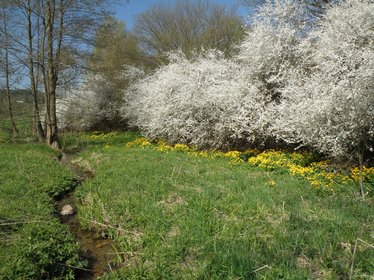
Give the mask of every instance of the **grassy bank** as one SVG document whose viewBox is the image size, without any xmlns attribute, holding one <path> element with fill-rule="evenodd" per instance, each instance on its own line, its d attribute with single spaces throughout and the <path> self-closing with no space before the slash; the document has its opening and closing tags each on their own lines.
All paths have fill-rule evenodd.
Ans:
<svg viewBox="0 0 374 280">
<path fill-rule="evenodd" d="M 182 149 L 155 149 L 146 145 L 124 145 L 135 138 L 136 134 L 114 134 L 108 135 L 97 134 L 66 138 L 66 146 L 84 143 L 86 150 L 74 161 L 97 176 L 79 188 L 77 194 L 82 204 L 79 210 L 80 219 L 84 226 L 98 228 L 116 239 L 118 260 L 122 266 L 120 270 L 107 275 L 107 279 L 346 279 L 371 279 L 374 274 L 374 251 L 370 244 L 374 243 L 373 199 L 369 197 L 363 199 L 343 191 L 335 192 L 316 189 L 308 179 L 293 173 L 281 164 L 266 168 L 238 160 L 233 162 L 231 158 L 223 156 L 212 159 L 203 153 L 199 156 L 187 153 Z"/>
<path fill-rule="evenodd" d="M 66 169 L 55 159 L 56 153 L 45 145 L 31 144 L 10 144 L 3 140 L 0 144 L 0 271 L 0 279 L 74 279 L 74 271 L 71 266 L 82 267 L 83 264 L 79 258 L 79 247 L 70 234 L 67 227 L 58 221 L 53 204 L 53 199 L 75 186 L 71 172 Z"/>
</svg>

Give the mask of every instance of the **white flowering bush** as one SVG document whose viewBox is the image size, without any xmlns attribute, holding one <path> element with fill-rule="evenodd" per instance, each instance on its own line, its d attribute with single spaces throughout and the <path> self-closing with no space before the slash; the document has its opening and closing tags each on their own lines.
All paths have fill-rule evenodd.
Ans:
<svg viewBox="0 0 374 280">
<path fill-rule="evenodd" d="M 57 105 L 58 124 L 60 128 L 65 129 L 82 131 L 80 130 L 98 129 L 102 130 L 114 127 L 119 127 L 122 122 L 122 117 L 120 113 L 120 110 L 123 105 L 123 94 L 121 91 L 113 92 L 113 86 L 110 81 L 108 81 L 98 75 L 93 75 L 89 74 L 83 84 L 67 91 L 64 97 L 57 100 Z M 128 79 L 127 75 L 120 73 L 123 77 L 123 80 Z"/>
<path fill-rule="evenodd" d="M 56 104 L 56 108 L 58 124 L 59 128 L 63 129 L 81 131 L 89 129 L 97 122 L 98 118 L 98 104 L 95 91 L 84 89 L 78 90 L 70 90 L 66 97 L 64 98 L 57 99 Z"/>
<path fill-rule="evenodd" d="M 312 146 L 322 152 L 336 156 L 346 156 L 353 153 L 362 155 L 365 150 L 370 148 L 374 138 L 374 5 L 372 1 L 347 0 L 339 5 L 328 9 L 325 16 L 321 22 L 320 27 L 313 31 L 300 47 L 300 51 L 304 58 L 296 68 L 286 70 L 287 84 L 282 91 L 283 100 L 276 108 L 279 114 L 273 123 L 273 128 L 278 137 L 289 142 Z"/>
<path fill-rule="evenodd" d="M 130 120 L 150 138 L 162 138 L 172 142 L 186 143 L 204 148 L 209 147 L 223 148 L 244 141 L 248 142 L 256 140 L 261 134 L 258 122 L 264 102 L 257 99 L 260 95 L 256 88 L 246 83 L 244 73 L 238 64 L 224 58 L 222 53 L 218 51 L 210 51 L 196 57 L 193 61 L 189 61 L 182 53 L 170 53 L 170 64 L 162 67 L 152 75 L 138 81 L 127 94 L 127 102 L 126 109 Z"/>
</svg>

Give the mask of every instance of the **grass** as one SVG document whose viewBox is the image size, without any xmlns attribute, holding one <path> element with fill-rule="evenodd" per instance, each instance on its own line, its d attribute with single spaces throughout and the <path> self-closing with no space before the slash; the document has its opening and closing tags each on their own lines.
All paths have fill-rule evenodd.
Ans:
<svg viewBox="0 0 374 280">
<path fill-rule="evenodd" d="M 3 112 L 5 111 L 0 110 L 0 142 L 5 142 L 12 143 L 17 142 L 28 143 L 32 142 L 36 140 L 36 138 L 33 134 L 32 127 L 33 122 L 32 119 L 32 107 L 30 103 L 20 104 L 14 103 L 13 106 L 16 125 L 17 129 L 20 132 L 14 135 L 12 133 L 12 126 L 9 117 L 8 112 Z M 0 95 L 0 106 L 5 105 L 3 109 L 8 107 L 6 106 L 8 105 L 2 104 Z"/>
<path fill-rule="evenodd" d="M 74 279 L 74 270 L 68 266 L 82 267 L 83 263 L 79 256 L 79 247 L 65 225 L 60 224 L 56 216 L 53 204 L 53 198 L 58 196 L 75 186 L 75 182 L 70 171 L 62 167 L 55 158 L 57 153 L 44 145 L 0 142 L 0 271 L 0 279 Z"/>
<path fill-rule="evenodd" d="M 372 279 L 374 272 L 374 251 L 372 247 L 374 237 L 373 220 L 373 199 L 369 197 L 362 199 L 343 192 L 336 193 L 316 191 L 306 179 L 293 175 L 281 168 L 275 168 L 271 171 L 252 166 L 245 162 L 232 164 L 227 158 L 213 159 L 193 156 L 179 151 L 160 152 L 146 147 L 125 147 L 125 143 L 136 138 L 137 134 L 127 134 L 117 133 L 107 136 L 96 133 L 92 135 L 85 134 L 68 136 L 65 141 L 66 147 L 84 142 L 85 149 L 74 162 L 95 173 L 96 177 L 83 184 L 76 192 L 81 202 L 78 216 L 85 227 L 99 227 L 115 239 L 118 261 L 122 265 L 119 270 L 106 275 L 103 279 L 350 279 Z M 357 238 L 367 243 L 360 242 L 354 251 Z"/>
<path fill-rule="evenodd" d="M 84 132 L 69 132 L 61 133 L 61 142 L 62 150 L 70 151 L 75 152 L 82 150 L 89 147 L 91 148 L 94 146 L 100 148 L 102 148 L 108 145 L 122 146 L 125 142 L 126 143 L 133 141 L 141 136 L 138 132 L 134 131 L 130 131 L 125 133 L 117 132 L 104 133 L 99 131 L 95 131 L 90 133 Z"/>
</svg>

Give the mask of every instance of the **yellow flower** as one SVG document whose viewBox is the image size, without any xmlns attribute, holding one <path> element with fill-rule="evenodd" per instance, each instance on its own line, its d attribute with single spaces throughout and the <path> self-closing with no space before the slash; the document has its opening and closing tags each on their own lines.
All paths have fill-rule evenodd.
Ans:
<svg viewBox="0 0 374 280">
<path fill-rule="evenodd" d="M 233 163 L 237 163 L 245 161 L 240 157 L 241 155 L 242 154 L 238 151 L 230 151 L 225 153 L 224 152 L 223 157 L 231 159 L 232 164 Z"/>
<path fill-rule="evenodd" d="M 370 177 L 369 179 L 370 176 L 374 175 L 374 167 L 369 168 L 364 166 L 362 168 L 362 177 L 363 181 L 369 181 Z M 351 173 L 350 175 L 353 180 L 353 181 L 358 182 L 360 177 L 360 171 L 358 167 L 356 167 L 351 169 Z"/>
<path fill-rule="evenodd" d="M 304 177 L 313 173 L 314 172 L 313 168 L 309 167 L 305 167 L 294 164 L 288 164 L 288 168 L 291 174 L 294 175 L 300 175 Z"/>
<path fill-rule="evenodd" d="M 124 146 L 128 148 L 131 147 L 141 147 L 143 148 L 151 145 L 151 144 L 146 138 L 142 137 L 140 138 L 139 138 L 131 142 L 129 142 Z"/>
<path fill-rule="evenodd" d="M 275 181 L 271 179 L 272 180 L 270 180 L 266 183 L 271 187 L 275 187 L 276 186 L 276 182 Z"/>
<path fill-rule="evenodd" d="M 173 150 L 175 151 L 188 152 L 192 149 L 190 147 L 184 144 L 175 144 Z"/>
<path fill-rule="evenodd" d="M 162 143 L 162 144 L 157 146 L 156 149 L 158 151 L 163 152 L 167 152 L 172 150 L 172 146 Z"/>
<path fill-rule="evenodd" d="M 207 151 L 200 151 L 202 152 L 198 152 L 198 156 L 207 158 L 209 155 Z"/>
</svg>

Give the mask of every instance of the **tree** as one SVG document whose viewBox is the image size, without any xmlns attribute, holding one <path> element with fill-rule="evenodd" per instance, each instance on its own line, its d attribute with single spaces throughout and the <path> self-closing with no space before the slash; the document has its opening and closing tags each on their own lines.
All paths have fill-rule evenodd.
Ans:
<svg viewBox="0 0 374 280">
<path fill-rule="evenodd" d="M 222 6 L 216 4 L 212 4 L 208 1 L 202 0 L 200 1 L 177 1 L 174 5 L 160 4 L 137 16 L 135 24 L 135 32 L 146 51 L 156 56 L 163 56 L 165 52 L 180 50 L 188 56 L 195 51 L 200 51 L 204 49 L 214 48 L 222 51 L 227 55 L 233 54 L 234 45 L 239 42 L 244 34 L 243 24 L 238 16 L 232 11 L 228 11 Z"/>
<path fill-rule="evenodd" d="M 143 54 L 140 51 L 138 47 L 138 42 L 136 37 L 128 31 L 127 31 L 123 22 L 117 20 L 111 16 L 107 16 L 97 30 L 94 39 L 94 47 L 91 55 L 89 58 L 89 69 L 96 74 L 99 74 L 107 80 L 111 80 L 123 70 L 124 65 L 137 65 L 141 63 Z"/>
<path fill-rule="evenodd" d="M 8 25 L 9 19 L 9 8 L 5 5 L 0 7 L 1 11 L 1 15 L 0 17 L 2 21 L 2 25 L 0 29 L 0 36 L 1 40 L 0 49 L 0 54 L 3 61 L 2 63 L 4 75 L 5 83 L 5 90 L 7 98 L 8 111 L 10 120 L 12 126 L 13 134 L 19 133 L 16 125 L 13 111 L 12 107 L 11 92 L 11 75 L 15 73 L 12 68 L 11 62 L 9 58 L 10 54 L 10 48 L 9 29 Z"/>
<path fill-rule="evenodd" d="M 30 78 L 31 90 L 33 97 L 33 109 L 34 125 L 37 136 L 40 142 L 45 141 L 45 137 L 44 129 L 41 122 L 41 118 L 40 114 L 38 97 L 37 80 L 39 78 L 35 73 L 34 68 L 35 70 L 34 63 L 35 65 L 34 56 L 35 50 L 33 45 L 34 41 L 33 35 L 32 12 L 35 11 L 40 12 L 39 2 L 34 3 L 35 6 L 31 7 L 31 1 L 27 0 L 26 3 L 18 2 L 19 7 L 25 9 L 25 12 L 27 20 L 27 31 L 28 45 L 27 49 L 28 57 L 27 62 L 28 60 L 29 78 Z"/>
<path fill-rule="evenodd" d="M 94 46 L 92 54 L 90 55 L 88 64 L 90 75 L 101 77 L 101 82 L 107 84 L 108 89 L 105 91 L 109 91 L 107 95 L 103 98 L 107 101 L 118 101 L 122 98 L 121 91 L 127 86 L 128 82 L 123 76 L 123 72 L 127 66 L 141 65 L 144 54 L 139 50 L 137 38 L 132 34 L 126 30 L 124 24 L 112 17 L 106 17 L 104 21 L 100 26 L 96 32 L 94 40 Z"/>
<path fill-rule="evenodd" d="M 138 45 L 138 41 L 136 37 L 125 29 L 124 23 L 110 16 L 107 16 L 96 32 L 94 40 L 94 47 L 88 62 L 89 71 L 86 77 L 87 81 L 85 87 L 96 93 L 95 97 L 97 100 L 98 108 L 96 121 L 98 121 L 97 125 L 104 125 L 108 127 L 118 126 L 122 124 L 119 115 L 119 109 L 122 105 L 123 101 L 123 91 L 128 85 L 128 80 L 123 73 L 127 67 L 136 65 L 140 67 L 146 63 L 145 55 L 140 49 Z"/>
<path fill-rule="evenodd" d="M 12 36 L 12 43 L 18 47 L 19 58 L 28 68 L 31 88 L 34 96 L 34 117 L 36 121 L 39 140 L 45 139 L 48 145 L 58 148 L 59 144 L 56 110 L 57 89 L 63 87 L 72 82 L 69 78 L 81 76 L 77 69 L 82 70 L 78 62 L 82 61 L 92 42 L 94 31 L 107 13 L 107 5 L 110 0 L 98 0 L 94 1 L 82 0 L 77 1 L 59 0 L 9 0 L 19 20 L 14 21 L 17 26 L 17 33 Z M 39 102 L 36 96 L 41 89 L 45 94 L 45 106 L 44 129 L 40 123 Z M 22 38 L 27 33 L 26 40 Z M 70 73 L 75 72 L 76 76 Z"/>
</svg>

